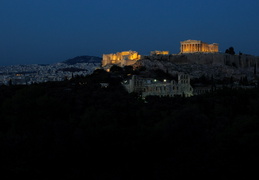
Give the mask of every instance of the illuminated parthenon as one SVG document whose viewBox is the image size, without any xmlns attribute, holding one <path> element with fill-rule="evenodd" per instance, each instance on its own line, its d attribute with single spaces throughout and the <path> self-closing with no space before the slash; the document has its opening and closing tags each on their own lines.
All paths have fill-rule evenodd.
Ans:
<svg viewBox="0 0 259 180">
<path fill-rule="evenodd" d="M 201 41 L 193 40 L 188 40 L 180 42 L 181 44 L 181 48 L 180 46 L 181 53 L 194 53 L 198 52 L 209 53 L 214 53 L 218 52 L 218 45 L 217 43 L 209 44 L 206 43 Z"/>
</svg>

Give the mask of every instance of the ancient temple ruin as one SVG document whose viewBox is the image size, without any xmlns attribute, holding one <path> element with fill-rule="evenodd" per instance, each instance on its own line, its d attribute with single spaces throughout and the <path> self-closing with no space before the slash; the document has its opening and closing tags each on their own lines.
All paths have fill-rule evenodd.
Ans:
<svg viewBox="0 0 259 180">
<path fill-rule="evenodd" d="M 178 96 L 190 97 L 193 96 L 193 89 L 191 85 L 190 84 L 190 77 L 186 74 L 178 74 L 177 79 L 173 80 L 168 80 L 164 79 L 162 82 L 155 79 L 149 78 L 143 78 L 139 76 L 133 75 L 131 79 L 124 81 L 123 84 L 126 89 L 129 93 L 135 92 L 141 94 L 144 99 L 147 96 L 167 96 L 171 97 Z"/>
<path fill-rule="evenodd" d="M 129 50 L 129 51 L 118 52 L 115 54 L 103 54 L 102 66 L 111 65 L 111 64 L 115 64 L 122 67 L 134 64 L 137 60 L 141 59 L 141 56 L 138 52 Z"/>
<path fill-rule="evenodd" d="M 188 40 L 180 42 L 181 46 L 180 47 L 180 52 L 183 53 L 199 53 L 197 52 L 206 53 L 214 53 L 218 52 L 218 45 L 217 43 L 209 44 L 206 43 L 201 41 L 195 40 Z"/>
</svg>

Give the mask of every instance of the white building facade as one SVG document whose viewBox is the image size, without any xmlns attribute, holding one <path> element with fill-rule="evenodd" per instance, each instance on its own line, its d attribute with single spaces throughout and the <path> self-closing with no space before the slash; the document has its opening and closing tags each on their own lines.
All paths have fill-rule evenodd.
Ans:
<svg viewBox="0 0 259 180">
<path fill-rule="evenodd" d="M 123 83 L 124 87 L 126 88 L 129 93 L 136 92 L 142 94 L 143 99 L 147 96 L 153 95 L 158 96 L 170 96 L 168 97 L 181 96 L 188 97 L 193 96 L 193 89 L 191 85 L 190 84 L 190 80 L 189 76 L 185 74 L 180 74 L 182 75 L 178 75 L 178 79 L 176 80 L 172 80 L 170 81 L 165 79 L 163 82 L 153 79 L 143 78 L 133 75 L 131 79 Z"/>
</svg>

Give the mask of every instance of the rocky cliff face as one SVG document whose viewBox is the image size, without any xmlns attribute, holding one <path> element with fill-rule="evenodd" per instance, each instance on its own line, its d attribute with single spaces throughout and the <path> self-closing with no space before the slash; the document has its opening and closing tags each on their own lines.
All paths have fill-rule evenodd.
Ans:
<svg viewBox="0 0 259 180">
<path fill-rule="evenodd" d="M 140 66 L 144 66 L 148 69 L 161 69 L 172 74 L 175 74 L 180 72 L 184 72 L 188 74 L 193 78 L 201 77 L 203 75 L 208 76 L 212 76 L 212 75 L 216 78 L 220 79 L 226 77 L 230 77 L 239 78 L 242 76 L 246 76 L 252 78 L 254 74 L 255 65 L 259 71 L 259 57 L 248 55 L 233 55 L 216 53 L 214 54 L 206 54 L 198 53 L 196 54 L 185 54 L 162 56 L 147 56 L 140 60 L 134 65 L 135 67 Z"/>
<path fill-rule="evenodd" d="M 259 62 L 259 57 L 257 57 L 249 55 L 232 55 L 228 54 L 212 53 L 205 54 L 201 53 L 196 53 L 198 54 L 190 54 L 174 55 L 168 56 L 168 60 L 175 63 L 181 64 L 188 63 L 192 63 L 208 65 L 223 65 L 232 66 L 240 68 L 245 68 L 254 67 L 254 65 L 259 65 L 258 60 Z"/>
</svg>

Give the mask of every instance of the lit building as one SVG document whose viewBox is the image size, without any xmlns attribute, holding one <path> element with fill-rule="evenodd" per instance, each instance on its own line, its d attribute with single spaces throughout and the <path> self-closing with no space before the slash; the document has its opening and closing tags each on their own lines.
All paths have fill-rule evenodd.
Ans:
<svg viewBox="0 0 259 180">
<path fill-rule="evenodd" d="M 116 52 L 118 53 L 114 54 L 103 54 L 102 66 L 104 66 L 114 64 L 122 67 L 125 66 L 134 64 L 136 61 L 141 59 L 141 55 L 138 54 L 138 52 L 129 50 L 131 51 Z"/>
<path fill-rule="evenodd" d="M 156 51 L 151 51 L 150 55 L 152 56 L 157 55 L 169 55 L 169 51 L 162 51 L 154 50 Z"/>
<path fill-rule="evenodd" d="M 209 44 L 206 43 L 201 41 L 193 40 L 188 40 L 180 42 L 181 45 L 180 49 L 182 54 L 183 53 L 195 53 L 199 52 L 206 53 L 214 53 L 218 52 L 218 45 L 217 43 Z"/>
<path fill-rule="evenodd" d="M 172 97 L 177 96 L 183 96 L 188 97 L 193 96 L 193 89 L 191 85 L 190 84 L 190 80 L 189 76 L 185 74 L 180 74 L 182 75 L 178 75 L 177 80 L 174 80 L 170 81 L 165 79 L 163 82 L 159 81 L 155 79 L 142 78 L 138 76 L 134 75 L 130 80 L 124 82 L 123 84 L 129 93 L 134 92 L 141 93 L 143 98 L 144 97 L 151 95 L 162 96 L 168 96 Z"/>
</svg>

